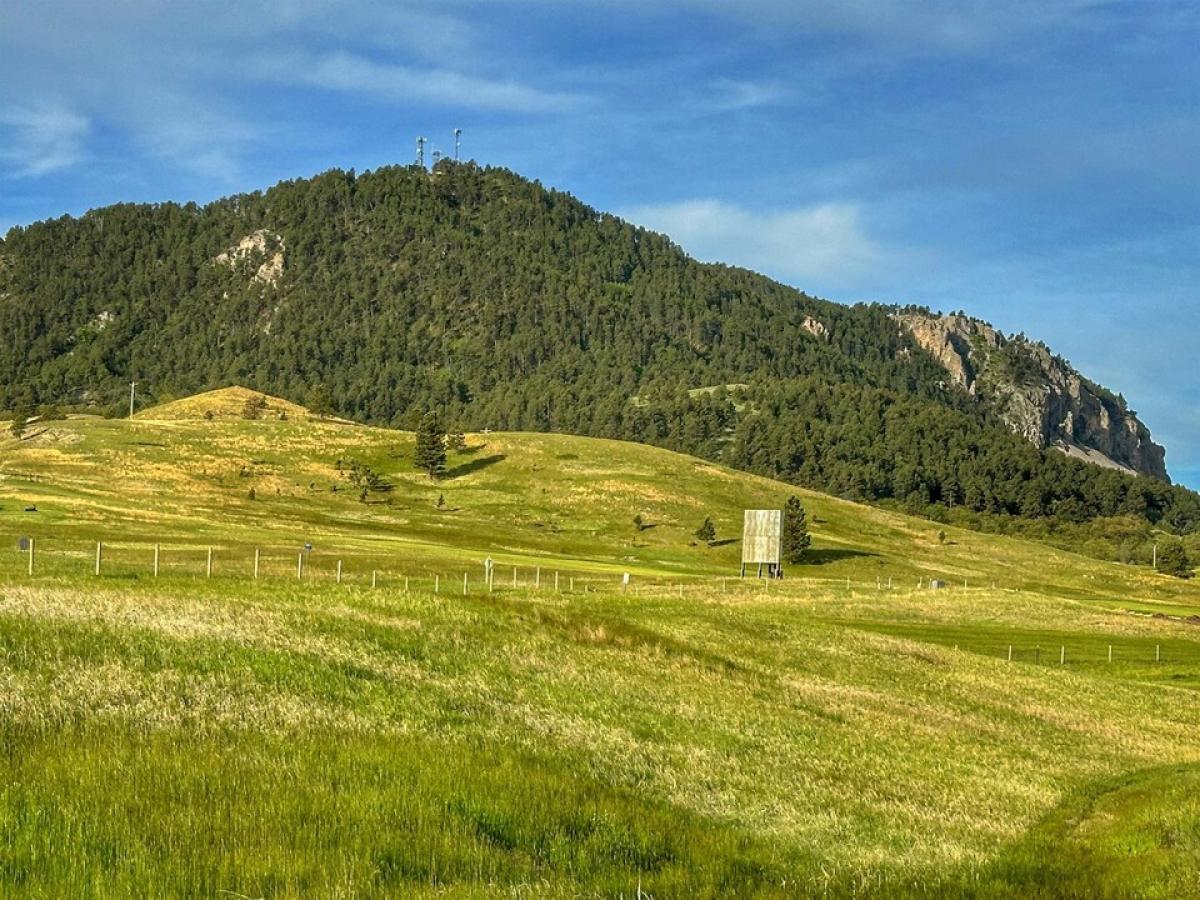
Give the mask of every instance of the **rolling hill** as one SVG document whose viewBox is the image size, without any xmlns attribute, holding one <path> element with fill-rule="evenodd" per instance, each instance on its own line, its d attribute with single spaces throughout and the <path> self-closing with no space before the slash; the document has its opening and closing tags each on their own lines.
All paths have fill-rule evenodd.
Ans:
<svg viewBox="0 0 1200 900">
<path fill-rule="evenodd" d="M 242 419 L 247 393 L 225 390 L 152 409 L 129 421 L 83 418 L 35 422 L 21 440 L 0 439 L 0 618 L 0 885 L 28 896 L 168 894 L 178 896 L 490 896 L 525 892 L 564 896 L 877 896 L 1186 895 L 1196 890 L 1200 712 L 1200 586 L 1010 538 L 942 526 L 792 487 L 692 457 L 638 444 L 551 434 L 472 432 L 439 483 L 413 471 L 411 434 L 323 419 L 269 397 L 257 420 Z M 778 504 L 795 491 L 803 498 L 815 536 L 811 557 L 775 584 L 733 577 L 742 508 Z M 705 514 L 717 522 L 718 546 L 699 546 L 691 535 Z M 500 567 L 490 592 L 480 578 L 487 555 Z M 35 538 L 34 574 L 16 542 Z M 295 567 L 306 542 L 313 545 L 299 579 Z M 104 541 L 101 574 L 95 575 L 96 541 Z"/>
<path fill-rule="evenodd" d="M 1183 535 L 1200 529 L 1200 497 L 1168 483 L 1163 453 L 1122 397 L 1087 380 L 1045 348 L 959 317 L 940 318 L 917 308 L 831 304 L 747 271 L 693 261 L 669 240 L 506 171 L 444 161 L 431 172 L 412 165 L 362 173 L 334 171 L 207 204 L 119 205 L 10 230 L 0 247 L 0 407 L 18 413 L 120 409 L 132 379 L 156 401 L 236 382 L 362 422 L 410 429 L 432 407 L 464 430 L 549 431 L 646 442 L 852 499 L 886 503 L 932 517 L 963 515 L 961 522 L 995 530 L 1035 519 L 1070 528 L 1102 518 L 1130 516 Z"/>
</svg>

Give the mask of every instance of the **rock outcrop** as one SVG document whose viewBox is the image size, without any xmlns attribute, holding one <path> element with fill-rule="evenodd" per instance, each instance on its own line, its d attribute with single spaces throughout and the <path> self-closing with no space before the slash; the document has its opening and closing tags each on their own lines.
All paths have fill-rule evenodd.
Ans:
<svg viewBox="0 0 1200 900">
<path fill-rule="evenodd" d="M 284 242 L 280 235 L 260 229 L 240 239 L 237 243 L 215 257 L 214 262 L 233 268 L 240 264 L 251 270 L 247 272 L 253 282 L 275 286 L 282 275 L 284 266 Z"/>
<path fill-rule="evenodd" d="M 987 323 L 962 315 L 936 315 L 920 312 L 899 312 L 894 318 L 949 374 L 948 382 L 991 405 L 1013 431 L 1041 448 L 1051 447 L 1092 463 L 1147 475 L 1168 482 L 1164 448 L 1152 441 L 1149 430 L 1125 404 L 1124 400 L 1090 381 L 1042 345 L 1020 337 L 1007 337 Z"/>
</svg>

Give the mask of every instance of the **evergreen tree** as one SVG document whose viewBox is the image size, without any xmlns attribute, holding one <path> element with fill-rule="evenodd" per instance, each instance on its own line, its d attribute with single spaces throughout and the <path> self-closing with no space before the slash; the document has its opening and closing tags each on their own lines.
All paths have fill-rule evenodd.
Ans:
<svg viewBox="0 0 1200 900">
<path fill-rule="evenodd" d="M 15 439 L 20 440 L 24 435 L 26 431 L 29 419 L 27 411 L 21 409 L 14 412 L 12 421 L 10 427 L 10 432 Z"/>
<path fill-rule="evenodd" d="M 446 457 L 446 435 L 441 426 L 440 417 L 436 411 L 429 411 L 421 419 L 417 429 L 414 457 L 414 466 L 419 470 L 426 472 L 430 478 L 439 478 L 445 469 Z"/>
<path fill-rule="evenodd" d="M 1192 574 L 1192 563 L 1187 554 L 1185 547 L 1181 541 L 1173 540 L 1164 544 L 1160 549 L 1158 555 L 1158 566 L 1160 572 L 1182 578 L 1190 578 Z"/>
<path fill-rule="evenodd" d="M 266 398 L 261 395 L 254 395 L 247 398 L 243 407 L 242 414 L 242 418 L 249 420 L 256 420 L 261 418 L 268 405 Z"/>
<path fill-rule="evenodd" d="M 331 395 L 328 388 L 323 384 L 316 384 L 310 388 L 307 394 L 306 405 L 311 413 L 319 418 L 325 418 L 333 414 L 333 405 Z"/>
<path fill-rule="evenodd" d="M 715 526 L 710 517 L 705 517 L 704 521 L 695 533 L 695 537 L 699 540 L 711 545 L 715 541 L 717 536 Z"/>
<path fill-rule="evenodd" d="M 811 544 L 811 537 L 808 531 L 806 513 L 798 497 L 793 494 L 785 504 L 782 535 L 782 548 L 784 561 L 788 563 L 800 563 L 804 553 Z"/>
</svg>

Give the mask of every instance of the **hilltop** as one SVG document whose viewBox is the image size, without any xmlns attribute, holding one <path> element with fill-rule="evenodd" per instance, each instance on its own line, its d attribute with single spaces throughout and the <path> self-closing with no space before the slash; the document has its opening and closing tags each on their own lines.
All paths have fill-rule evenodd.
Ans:
<svg viewBox="0 0 1200 900">
<path fill-rule="evenodd" d="M 334 171 L 207 204 L 119 205 L 11 230 L 0 246 L 0 406 L 21 413 L 44 408 L 119 409 L 131 379 L 153 400 L 235 383 L 369 424 L 409 428 L 431 407 L 463 430 L 553 431 L 645 442 L 857 500 L 888 503 L 933 517 L 971 515 L 973 524 L 996 529 L 1035 519 L 1069 527 L 1112 516 L 1133 516 L 1183 534 L 1200 527 L 1200 497 L 1166 483 L 1166 468 L 1140 419 L 1097 385 L 1088 402 L 1057 404 L 1035 428 L 1013 410 L 1062 379 L 1068 394 L 1074 370 L 1030 368 L 1031 352 L 994 354 L 986 392 L 954 379 L 937 347 L 897 322 L 895 307 L 833 304 L 742 269 L 696 263 L 670 241 L 505 170 L 442 161 L 433 172 L 411 165 L 361 173 Z M 1090 465 L 1092 460 L 1119 465 L 1139 475 Z"/>
<path fill-rule="evenodd" d="M 20 441 L 0 436 L 0 579 L 0 887 L 38 896 L 214 896 L 489 896 L 536 891 L 558 896 L 765 896 L 1090 896 L 1153 889 L 1168 897 L 1192 893 L 1199 776 L 1200 586 L 998 535 L 979 534 L 815 493 L 671 451 L 615 440 L 534 433 L 469 433 L 439 482 L 413 470 L 411 433 L 325 420 L 304 410 L 242 418 L 248 392 L 232 389 L 181 400 L 130 419 L 39 420 Z M 795 492 L 807 508 L 815 542 L 807 560 L 776 584 L 735 578 L 742 508 L 778 505 Z M 717 523 L 715 547 L 694 540 L 702 516 Z M 21 535 L 36 539 L 35 567 L 16 547 Z M 481 582 L 485 556 L 499 566 L 492 591 Z"/>
<path fill-rule="evenodd" d="M 272 397 L 241 387 L 235 387 L 217 389 L 177 400 L 160 403 L 136 413 L 134 417 L 141 420 L 164 421 L 180 421 L 200 419 L 244 419 L 248 403 L 262 404 L 257 410 L 258 415 L 275 418 L 306 417 L 310 414 L 304 406 L 276 397 Z"/>
</svg>

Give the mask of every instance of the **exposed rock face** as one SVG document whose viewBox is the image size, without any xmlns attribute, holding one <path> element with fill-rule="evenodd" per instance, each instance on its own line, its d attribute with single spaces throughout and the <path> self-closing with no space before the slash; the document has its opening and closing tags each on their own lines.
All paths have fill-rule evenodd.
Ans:
<svg viewBox="0 0 1200 900">
<path fill-rule="evenodd" d="M 240 239 L 238 243 L 219 254 L 214 261 L 219 264 L 233 268 L 240 263 L 254 269 L 251 280 L 258 283 L 275 285 L 283 273 L 284 261 L 284 243 L 280 235 L 260 229 Z"/>
<path fill-rule="evenodd" d="M 810 316 L 806 316 L 802 324 L 803 328 L 815 337 L 828 341 L 829 339 L 829 331 L 826 325 L 817 319 Z"/>
<path fill-rule="evenodd" d="M 1164 448 L 1152 441 L 1149 430 L 1119 398 L 1086 379 L 1041 344 L 1005 336 L 987 323 L 964 316 L 901 312 L 894 316 L 904 329 L 947 370 L 951 381 L 982 401 L 992 404 L 1011 429 L 1039 447 L 1050 447 L 1095 464 L 1136 472 L 1168 481 Z"/>
</svg>

